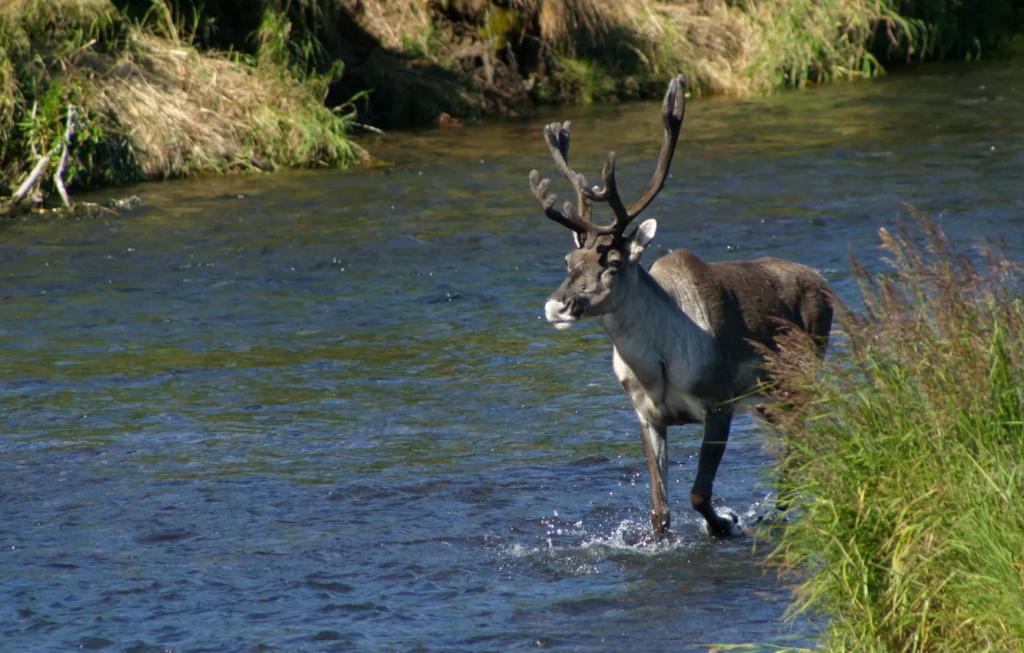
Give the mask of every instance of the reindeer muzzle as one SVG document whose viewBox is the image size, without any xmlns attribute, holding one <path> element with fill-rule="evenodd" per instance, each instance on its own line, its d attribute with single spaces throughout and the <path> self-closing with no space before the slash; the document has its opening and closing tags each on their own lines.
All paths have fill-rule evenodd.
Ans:
<svg viewBox="0 0 1024 653">
<path fill-rule="evenodd" d="M 573 301 L 566 302 L 556 298 L 552 297 L 545 304 L 545 318 L 557 329 L 562 330 L 570 328 L 573 324 L 579 320 L 582 315 L 583 310 L 579 302 Z"/>
</svg>

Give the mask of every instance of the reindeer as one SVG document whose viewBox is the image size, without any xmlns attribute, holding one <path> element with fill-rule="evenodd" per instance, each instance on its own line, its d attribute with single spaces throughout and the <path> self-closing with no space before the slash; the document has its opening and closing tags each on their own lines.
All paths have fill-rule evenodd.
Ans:
<svg viewBox="0 0 1024 653">
<path fill-rule="evenodd" d="M 566 201 L 562 212 L 555 208 L 556 197 L 548 192 L 550 179 L 540 179 L 536 169 L 529 174 L 531 188 L 547 217 L 573 231 L 575 247 L 565 258 L 568 276 L 545 303 L 545 318 L 557 329 L 566 329 L 584 318 L 596 318 L 613 342 L 613 370 L 637 413 L 650 482 L 652 528 L 657 539 L 670 530 L 667 476 L 667 426 L 703 422 L 703 434 L 696 476 L 690 494 L 691 506 L 704 517 L 709 533 L 718 537 L 741 533 L 738 515 L 712 507 L 713 481 L 723 456 L 737 399 L 755 393 L 761 380 L 763 358 L 758 351 L 778 351 L 777 336 L 795 327 L 814 337 L 823 356 L 832 322 L 832 294 L 822 276 L 804 265 L 776 258 L 708 263 L 686 250 L 675 250 L 655 261 L 648 272 L 638 261 L 656 234 L 657 221 L 648 218 L 627 235 L 626 228 L 653 200 L 664 185 L 683 121 L 686 79 L 680 75 L 671 80 L 663 102 L 664 137 L 654 174 L 639 198 L 627 207 L 621 198 L 615 180 L 615 152 L 609 153 L 602 172 L 604 187 L 588 186 L 585 177 L 568 167 L 570 122 L 548 124 L 543 133 L 557 169 L 568 181 L 576 195 L 576 205 Z M 591 220 L 592 202 L 607 203 L 615 217 L 610 225 L 598 225 Z"/>
</svg>

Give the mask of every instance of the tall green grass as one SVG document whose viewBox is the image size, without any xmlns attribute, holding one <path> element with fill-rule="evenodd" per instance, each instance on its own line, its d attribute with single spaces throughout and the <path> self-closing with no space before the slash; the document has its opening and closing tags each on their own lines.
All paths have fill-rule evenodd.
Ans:
<svg viewBox="0 0 1024 653">
<path fill-rule="evenodd" d="M 1024 314 L 1018 264 L 990 251 L 978 267 L 929 220 L 914 214 L 915 228 L 879 232 L 893 269 L 888 275 L 871 276 L 855 263 L 863 291 L 863 310 L 844 309 L 834 348 L 825 362 L 817 362 L 812 343 L 792 339 L 771 363 L 776 381 L 772 416 L 788 452 L 783 458 L 784 490 L 792 499 L 791 521 L 785 526 L 773 559 L 803 577 L 793 609 L 821 612 L 830 618 L 824 648 L 834 651 L 1024 651 Z"/>
</svg>

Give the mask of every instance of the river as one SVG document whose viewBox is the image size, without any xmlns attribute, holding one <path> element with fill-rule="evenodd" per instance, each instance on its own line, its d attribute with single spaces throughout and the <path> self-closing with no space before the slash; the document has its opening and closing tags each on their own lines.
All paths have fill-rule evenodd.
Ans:
<svg viewBox="0 0 1024 653">
<path fill-rule="evenodd" d="M 670 430 L 670 480 L 676 537 L 670 544 L 648 544 L 647 480 L 635 417 L 611 373 L 608 339 L 594 325 L 558 333 L 541 319 L 543 302 L 561 280 L 569 232 L 544 218 L 528 190 L 529 169 L 555 174 L 539 132 L 544 121 L 574 120 L 573 164 L 596 180 L 606 150 L 619 151 L 619 183 L 627 202 L 646 183 L 661 136 L 657 104 L 550 109 L 533 119 L 394 135 L 367 144 L 385 165 L 351 171 L 305 171 L 145 184 L 92 197 L 139 195 L 145 204 L 116 215 L 70 220 L 35 216 L 0 225 L 0 597 L 0 651 L 309 651 L 706 650 L 715 643 L 811 647 L 822 626 L 821 618 L 782 619 L 791 591 L 762 563 L 771 541 L 709 539 L 686 504 L 700 438 L 695 427 Z M 757 99 L 691 100 L 671 179 L 645 215 L 659 219 L 658 235 L 644 260 L 683 246 L 710 260 L 773 255 L 819 268 L 844 300 L 857 302 L 848 253 L 881 268 L 876 232 L 905 215 L 904 201 L 933 217 L 965 248 L 1001 236 L 1012 253 L 1021 253 L 1024 218 L 1024 66 L 934 66 L 874 82 L 840 84 Z M 715 488 L 721 501 L 750 520 L 769 506 L 773 497 L 765 435 L 750 415 L 739 415 Z"/>
</svg>

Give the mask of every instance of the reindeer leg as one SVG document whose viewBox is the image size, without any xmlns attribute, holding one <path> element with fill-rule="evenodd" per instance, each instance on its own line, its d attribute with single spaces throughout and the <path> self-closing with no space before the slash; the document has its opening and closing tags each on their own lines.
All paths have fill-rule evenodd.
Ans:
<svg viewBox="0 0 1024 653">
<path fill-rule="evenodd" d="M 692 507 L 703 516 L 707 523 L 709 533 L 717 537 L 723 537 L 736 533 L 738 520 L 734 515 L 719 515 L 712 506 L 712 493 L 713 481 L 725 450 L 731 424 L 732 414 L 731 408 L 715 407 L 708 411 L 704 425 L 704 433 L 699 456 L 697 474 L 690 496 Z"/>
<path fill-rule="evenodd" d="M 656 539 L 660 539 L 668 533 L 671 521 L 668 500 L 667 469 L 667 428 L 663 425 L 655 425 L 642 418 L 641 423 L 641 434 L 644 452 L 650 477 L 651 511 L 652 528 Z"/>
</svg>

